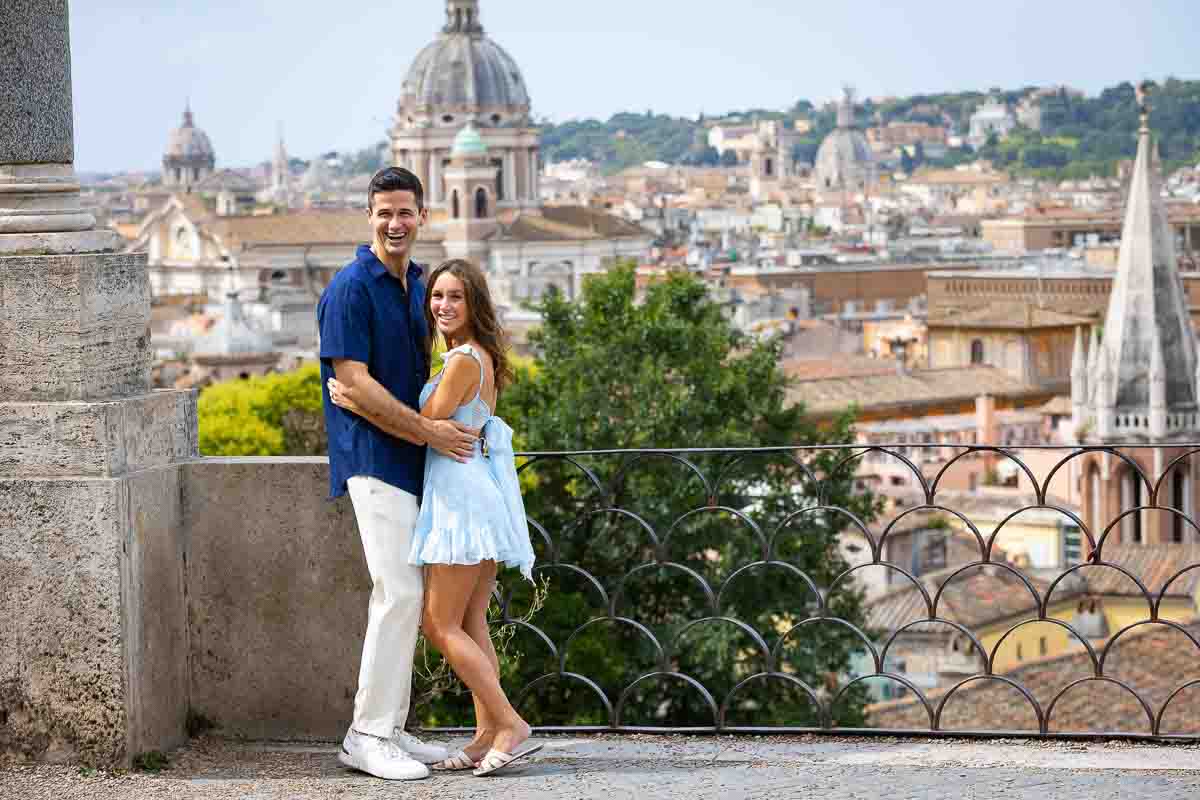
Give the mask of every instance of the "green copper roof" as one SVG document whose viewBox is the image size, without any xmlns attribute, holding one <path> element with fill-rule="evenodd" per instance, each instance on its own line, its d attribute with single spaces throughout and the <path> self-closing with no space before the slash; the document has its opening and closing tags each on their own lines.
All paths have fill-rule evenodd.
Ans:
<svg viewBox="0 0 1200 800">
<path fill-rule="evenodd" d="M 452 157 L 470 157 L 486 155 L 487 148 L 478 131 L 473 124 L 469 124 L 456 135 L 451 152 Z"/>
</svg>

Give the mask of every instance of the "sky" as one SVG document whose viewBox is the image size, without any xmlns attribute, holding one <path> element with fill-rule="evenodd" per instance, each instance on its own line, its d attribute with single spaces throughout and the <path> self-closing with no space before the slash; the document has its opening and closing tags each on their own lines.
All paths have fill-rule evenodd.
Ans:
<svg viewBox="0 0 1200 800">
<path fill-rule="evenodd" d="M 734 3 L 692 0 L 480 0 L 481 19 L 489 35 L 519 62 L 531 94 L 534 115 L 557 121 L 644 110 L 691 117 L 753 107 L 784 109 L 803 97 L 817 103 L 837 97 L 842 85 L 854 85 L 860 97 L 1065 83 L 1093 94 L 1110 85 L 1149 78 L 1200 79 L 1200 19 L 1195 0 L 743 0 Z M 70 0 L 77 169 L 84 172 L 157 169 L 170 130 L 178 126 L 187 101 L 213 142 L 219 167 L 242 167 L 269 160 L 281 128 L 290 154 L 306 159 L 329 150 L 353 151 L 385 139 L 406 70 L 419 50 L 434 39 L 444 21 L 444 0 Z"/>
</svg>

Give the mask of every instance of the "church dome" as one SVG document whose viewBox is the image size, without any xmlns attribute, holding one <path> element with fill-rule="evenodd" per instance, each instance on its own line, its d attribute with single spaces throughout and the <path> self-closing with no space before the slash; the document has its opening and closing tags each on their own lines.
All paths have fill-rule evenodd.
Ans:
<svg viewBox="0 0 1200 800">
<path fill-rule="evenodd" d="M 164 159 L 184 163 L 207 163 L 211 166 L 215 159 L 213 147 L 209 138 L 205 132 L 195 126 L 193 114 L 190 109 L 185 109 L 182 125 L 170 133 Z"/>
<path fill-rule="evenodd" d="M 861 188 L 869 178 L 873 163 L 873 155 L 865 135 L 855 127 L 854 118 L 853 93 L 847 89 L 838 110 L 838 127 L 826 137 L 818 150 L 814 166 L 817 188 L 821 190 Z"/>
<path fill-rule="evenodd" d="M 515 60 L 497 44 L 486 36 L 479 19 L 478 0 L 447 0 L 447 21 L 440 36 L 417 55 L 402 85 L 398 119 L 402 126 L 429 125 L 440 127 L 457 127 L 472 118 L 480 125 L 495 126 L 528 120 L 530 101 L 522 74 Z"/>
</svg>

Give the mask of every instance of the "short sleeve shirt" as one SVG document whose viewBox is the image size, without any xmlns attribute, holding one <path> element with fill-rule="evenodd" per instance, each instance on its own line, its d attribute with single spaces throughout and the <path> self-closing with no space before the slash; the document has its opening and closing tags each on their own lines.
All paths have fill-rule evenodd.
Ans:
<svg viewBox="0 0 1200 800">
<path fill-rule="evenodd" d="M 324 414 L 329 446 L 331 497 L 339 497 L 347 492 L 346 480 L 355 476 L 373 477 L 416 496 L 421 495 L 426 447 L 414 445 L 386 434 L 361 417 L 332 405 L 327 386 L 328 378 L 335 377 L 333 361 L 350 360 L 365 363 L 371 376 L 400 401 L 419 412 L 419 395 L 429 376 L 430 367 L 425 348 L 427 329 L 424 316 L 425 293 L 421 267 L 411 263 L 407 273 L 407 291 L 367 246 L 360 246 L 354 261 L 338 272 L 324 292 L 317 306 Z"/>
</svg>

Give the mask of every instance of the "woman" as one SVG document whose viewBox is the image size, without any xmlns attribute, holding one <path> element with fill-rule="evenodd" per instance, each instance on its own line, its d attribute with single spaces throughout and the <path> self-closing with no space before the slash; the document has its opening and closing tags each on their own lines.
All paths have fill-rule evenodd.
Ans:
<svg viewBox="0 0 1200 800">
<path fill-rule="evenodd" d="M 445 340 L 444 370 L 427 383 L 421 395 L 422 415 L 434 419 L 451 419 L 484 430 L 474 458 L 464 464 L 431 450 L 427 453 L 423 494 L 409 561 L 426 567 L 425 603 L 421 629 L 473 694 L 477 719 L 476 736 L 466 747 L 432 768 L 443 770 L 475 769 L 476 776 L 490 775 L 542 749 L 528 740 L 532 730 L 511 705 L 500 685 L 498 660 L 489 633 L 487 618 L 499 562 L 518 569 L 530 580 L 534 559 L 515 470 L 511 429 L 493 413 L 498 395 L 512 375 L 506 354 L 506 344 L 483 273 L 469 261 L 451 260 L 436 268 L 429 279 L 425 313 L 430 333 L 429 349 L 439 335 Z M 386 420 L 373 419 L 348 400 L 336 380 L 330 380 L 330 395 L 336 404 L 366 418 L 386 431 Z"/>
</svg>

